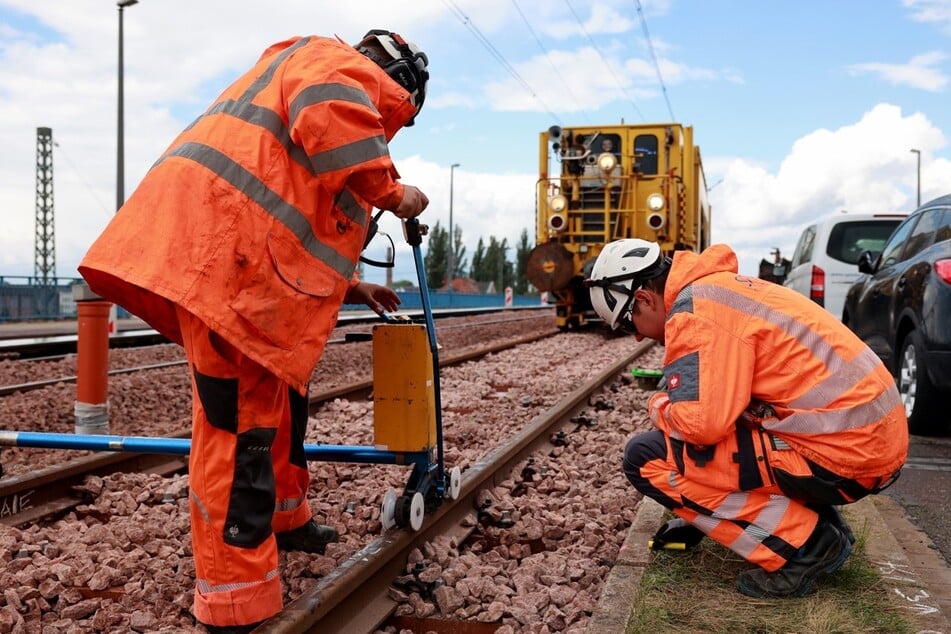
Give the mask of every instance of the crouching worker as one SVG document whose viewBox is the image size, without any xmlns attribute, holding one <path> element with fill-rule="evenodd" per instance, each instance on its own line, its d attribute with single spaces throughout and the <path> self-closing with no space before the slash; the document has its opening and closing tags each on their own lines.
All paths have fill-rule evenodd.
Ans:
<svg viewBox="0 0 951 634">
<path fill-rule="evenodd" d="M 707 535 L 757 566 L 738 575 L 738 591 L 753 597 L 803 597 L 812 591 L 818 576 L 838 570 L 850 554 L 854 537 L 836 508 L 880 491 L 895 481 L 908 453 L 907 419 L 892 377 L 877 356 L 835 317 L 812 301 L 777 284 L 738 274 L 737 256 L 726 245 L 714 245 L 700 254 L 683 251 L 666 258 L 656 243 L 633 238 L 608 243 L 599 256 L 588 281 L 593 307 L 611 328 L 628 330 L 639 341 L 648 337 L 665 345 L 664 372 L 665 390 L 653 395 L 648 407 L 656 429 L 631 438 L 625 449 L 623 468 L 632 485 L 679 516 L 657 531 L 653 548 L 677 541 L 689 547 Z"/>
</svg>

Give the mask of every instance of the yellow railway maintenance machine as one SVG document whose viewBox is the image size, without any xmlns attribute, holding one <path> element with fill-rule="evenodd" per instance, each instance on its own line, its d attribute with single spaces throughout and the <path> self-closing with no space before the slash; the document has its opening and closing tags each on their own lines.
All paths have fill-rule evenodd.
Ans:
<svg viewBox="0 0 951 634">
<path fill-rule="evenodd" d="M 597 318 L 590 304 L 589 293 L 583 284 L 606 242 L 627 238 L 640 238 L 658 242 L 666 255 L 678 250 L 701 251 L 709 246 L 711 211 L 699 148 L 694 144 L 692 127 L 674 123 L 562 127 L 554 126 L 539 135 L 539 177 L 536 190 L 536 244 L 527 261 L 527 278 L 539 291 L 548 293 L 550 303 L 556 304 L 556 325 L 563 330 L 578 327 Z"/>
<path fill-rule="evenodd" d="M 412 465 L 412 471 L 402 493 L 388 489 L 382 502 L 381 519 L 384 530 L 397 526 L 420 530 L 426 512 L 434 510 L 447 497 L 458 499 L 461 487 L 461 472 L 457 466 L 447 473 L 444 465 L 438 355 L 434 324 L 420 246 L 425 229 L 415 218 L 403 222 L 406 239 L 413 249 L 424 312 L 424 324 L 401 320 L 382 314 L 385 323 L 374 326 L 372 335 L 374 362 L 374 446 L 309 444 L 304 447 L 307 460 L 354 463 Z M 40 447 L 62 449 L 184 455 L 190 452 L 190 439 L 12 431 L 0 430 L 0 446 Z M 349 340 L 365 339 L 359 335 Z"/>
</svg>

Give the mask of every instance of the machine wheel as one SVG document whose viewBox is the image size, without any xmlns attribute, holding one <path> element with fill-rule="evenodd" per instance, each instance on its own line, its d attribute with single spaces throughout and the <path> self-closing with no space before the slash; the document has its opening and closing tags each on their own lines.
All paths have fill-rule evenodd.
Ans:
<svg viewBox="0 0 951 634">
<path fill-rule="evenodd" d="M 449 486 L 449 491 L 448 491 L 450 499 L 456 500 L 459 496 L 461 488 L 461 471 L 458 466 L 452 468 L 450 471 Z"/>
<path fill-rule="evenodd" d="M 423 495 L 419 492 L 413 494 L 410 505 L 408 522 L 410 526 L 414 531 L 418 531 L 422 527 L 425 511 L 425 507 Z"/>
<path fill-rule="evenodd" d="M 381 507 L 381 518 L 382 527 L 384 531 L 388 530 L 396 525 L 396 515 L 397 495 L 395 491 L 391 489 L 385 493 Z"/>
</svg>

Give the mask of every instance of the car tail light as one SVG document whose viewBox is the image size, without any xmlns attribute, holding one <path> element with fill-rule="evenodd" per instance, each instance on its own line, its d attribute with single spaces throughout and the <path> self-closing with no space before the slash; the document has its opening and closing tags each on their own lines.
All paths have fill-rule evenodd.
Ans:
<svg viewBox="0 0 951 634">
<path fill-rule="evenodd" d="M 817 266 L 813 265 L 812 270 L 810 289 L 810 298 L 818 304 L 824 307 L 825 287 L 825 274 L 823 269 Z"/>
<path fill-rule="evenodd" d="M 946 282 L 951 283 L 951 259 L 937 260 L 934 265 L 934 270 L 939 277 Z"/>
</svg>

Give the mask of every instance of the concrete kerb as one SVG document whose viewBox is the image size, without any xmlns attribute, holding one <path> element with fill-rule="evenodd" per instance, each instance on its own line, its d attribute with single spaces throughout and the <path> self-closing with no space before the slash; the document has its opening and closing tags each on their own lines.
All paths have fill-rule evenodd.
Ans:
<svg viewBox="0 0 951 634">
<path fill-rule="evenodd" d="M 865 547 L 868 558 L 876 566 L 900 609 L 907 611 L 906 617 L 915 628 L 916 634 L 951 634 L 947 614 L 951 608 L 951 569 L 926 535 L 914 526 L 897 503 L 884 496 L 872 496 L 842 508 L 857 535 L 867 534 Z M 588 634 L 625 634 L 628 623 L 633 619 L 643 575 L 652 560 L 652 554 L 646 545 L 660 524 L 666 510 L 652 499 L 644 498 L 601 594 L 598 605 L 586 628 Z"/>
</svg>

